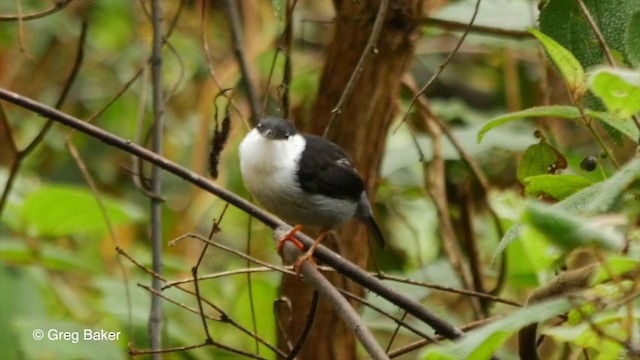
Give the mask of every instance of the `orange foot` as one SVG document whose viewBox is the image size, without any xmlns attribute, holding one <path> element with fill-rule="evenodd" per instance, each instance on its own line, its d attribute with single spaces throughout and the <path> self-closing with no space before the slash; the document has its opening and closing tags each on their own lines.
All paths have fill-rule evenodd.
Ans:
<svg viewBox="0 0 640 360">
<path fill-rule="evenodd" d="M 296 225 L 289 231 L 279 238 L 277 246 L 277 252 L 282 255 L 282 249 L 285 243 L 288 241 L 292 242 L 300 251 L 304 251 L 304 245 L 299 241 L 295 238 L 295 234 L 302 229 L 302 225 Z"/>
<path fill-rule="evenodd" d="M 309 261 L 311 264 L 316 265 L 313 261 L 312 257 L 316 249 L 320 244 L 325 237 L 330 233 L 330 229 L 326 229 L 321 232 L 315 240 L 311 247 L 302 255 L 297 259 L 293 265 L 295 271 L 299 274 L 300 271 L 300 267 L 305 261 Z"/>
<path fill-rule="evenodd" d="M 303 254 L 303 255 L 299 256 L 295 262 L 294 261 L 293 267 L 294 271 L 299 275 L 300 273 L 302 264 L 306 261 L 310 261 L 310 264 L 315 265 L 315 264 L 312 258 L 313 254 L 313 252 L 308 251 Z"/>
</svg>

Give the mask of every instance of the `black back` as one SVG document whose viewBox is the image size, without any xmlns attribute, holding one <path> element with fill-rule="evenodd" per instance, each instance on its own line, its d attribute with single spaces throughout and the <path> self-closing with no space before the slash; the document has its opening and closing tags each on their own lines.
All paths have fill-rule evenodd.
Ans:
<svg viewBox="0 0 640 360">
<path fill-rule="evenodd" d="M 298 178 L 302 187 L 306 192 L 320 194 L 330 197 L 359 200 L 361 194 L 364 189 L 364 185 L 362 180 L 350 162 L 345 152 L 335 144 L 325 139 L 318 136 L 305 134 L 306 145 L 301 156 L 300 163 L 300 167 L 298 171 Z"/>
</svg>

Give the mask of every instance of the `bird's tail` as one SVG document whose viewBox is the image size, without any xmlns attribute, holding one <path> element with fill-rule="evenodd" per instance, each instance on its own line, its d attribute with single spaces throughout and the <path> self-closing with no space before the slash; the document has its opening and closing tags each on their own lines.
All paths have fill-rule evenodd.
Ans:
<svg viewBox="0 0 640 360">
<path fill-rule="evenodd" d="M 370 216 L 363 219 L 362 220 L 368 228 L 370 236 L 372 236 L 378 243 L 381 249 L 385 249 L 386 247 L 386 243 L 383 235 L 382 232 L 374 218 Z"/>
<path fill-rule="evenodd" d="M 369 231 L 370 236 L 373 236 L 376 240 L 381 248 L 384 249 L 386 245 L 383 234 L 375 220 L 369 203 L 365 192 L 363 191 L 360 196 L 358 204 L 358 208 L 356 217 L 366 225 Z"/>
</svg>

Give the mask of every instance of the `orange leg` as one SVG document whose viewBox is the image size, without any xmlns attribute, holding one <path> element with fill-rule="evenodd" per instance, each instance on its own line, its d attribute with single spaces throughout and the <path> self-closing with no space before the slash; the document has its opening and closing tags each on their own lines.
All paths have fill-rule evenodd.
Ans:
<svg viewBox="0 0 640 360">
<path fill-rule="evenodd" d="M 303 262 L 308 261 L 306 260 L 312 261 L 311 257 L 312 257 L 316 249 L 320 244 L 327 236 L 330 232 L 330 230 L 323 230 L 318 236 L 315 240 L 311 247 L 302 255 L 297 259 L 293 266 L 296 272 L 299 273 L 299 269 Z"/>
<path fill-rule="evenodd" d="M 301 251 L 304 251 L 304 245 L 295 238 L 295 234 L 301 230 L 303 226 L 299 225 L 296 225 L 290 230 L 285 234 L 279 238 L 277 246 L 277 252 L 282 255 L 282 248 L 285 242 L 290 241 Z"/>
</svg>

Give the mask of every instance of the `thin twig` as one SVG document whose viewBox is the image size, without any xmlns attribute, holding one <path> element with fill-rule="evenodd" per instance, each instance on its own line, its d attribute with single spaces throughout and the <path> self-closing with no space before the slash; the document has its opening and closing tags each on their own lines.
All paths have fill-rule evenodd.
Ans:
<svg viewBox="0 0 640 360">
<path fill-rule="evenodd" d="M 398 328 L 403 327 L 417 335 L 423 338 L 433 340 L 433 337 L 420 330 L 406 322 L 404 320 L 408 314 L 405 311 L 402 319 L 398 319 L 381 308 L 373 304 L 365 299 L 343 289 L 338 289 L 343 295 L 349 298 L 358 302 L 363 305 L 372 309 L 382 315 L 390 319 L 398 325 Z M 393 340 L 393 336 L 391 340 Z"/>
<path fill-rule="evenodd" d="M 297 0 L 287 0 L 286 3 L 285 21 L 286 21 L 282 36 L 279 43 L 278 50 L 284 50 L 285 57 L 284 72 L 282 82 L 280 86 L 281 101 L 283 116 L 285 118 L 289 118 L 290 105 L 289 98 L 289 92 L 293 74 L 292 73 L 292 56 L 294 24 L 293 19 L 293 12 L 297 4 Z"/>
<path fill-rule="evenodd" d="M 247 286 L 251 317 L 253 329 L 255 333 L 258 333 L 256 313 L 254 303 L 253 289 L 252 282 L 252 275 L 251 271 L 246 273 Z M 251 255 L 252 235 L 252 228 L 253 222 L 251 217 L 249 215 L 247 226 L 247 238 L 245 254 Z M 246 261 L 246 267 L 251 269 L 251 262 L 248 258 Z M 256 341 L 255 345 L 256 349 L 256 353 L 259 354 L 259 345 Z M 228 206 L 229 202 L 225 204 Z"/>
<path fill-rule="evenodd" d="M 42 18 L 62 10 L 68 5 L 70 4 L 72 0 L 59 0 L 54 2 L 54 4 L 51 8 L 28 14 L 10 15 L 0 15 L 0 22 L 25 21 L 27 21 Z"/>
<path fill-rule="evenodd" d="M 129 354 L 133 357 L 144 355 L 152 355 L 152 357 L 161 357 L 160 355 L 169 353 L 178 352 L 185 352 L 185 351 L 204 347 L 208 346 L 212 346 L 218 349 L 230 352 L 230 353 L 240 355 L 249 358 L 254 359 L 267 360 L 265 358 L 246 352 L 215 342 L 210 343 L 206 341 L 204 343 L 200 344 L 157 350 L 145 350 L 129 349 Z"/>
<path fill-rule="evenodd" d="M 576 0 L 582 12 L 593 31 L 608 62 L 612 67 L 616 68 L 616 64 L 615 59 L 612 54 L 600 29 L 583 0 Z M 631 117 L 635 124 L 640 130 L 640 120 L 638 116 L 634 114 Z M 633 140 L 638 141 L 638 138 Z"/>
<path fill-rule="evenodd" d="M 469 23 L 465 23 L 428 17 L 418 19 L 417 23 L 422 25 L 433 26 L 455 31 L 467 31 L 468 28 L 470 32 L 476 33 L 508 37 L 518 39 L 529 38 L 533 38 L 533 36 L 530 32 L 522 30 L 512 30 L 480 25 L 473 25 L 469 26 Z"/>
<path fill-rule="evenodd" d="M 381 0 L 376 17 L 375 21 L 371 30 L 371 34 L 366 45 L 350 78 L 346 85 L 342 94 L 338 102 L 332 111 L 331 117 L 323 133 L 323 137 L 327 137 L 335 123 L 338 119 L 341 113 L 343 107 L 350 96 L 364 70 L 365 63 L 369 58 L 371 56 L 377 54 L 376 44 L 384 24 L 384 22 L 389 4 L 389 0 Z"/>
<path fill-rule="evenodd" d="M 187 233 L 169 242 L 169 246 L 173 247 L 179 242 L 185 239 L 189 238 L 193 238 L 201 241 L 205 243 L 237 256 L 243 259 L 251 261 L 253 263 L 261 265 L 276 271 L 282 272 L 289 275 L 295 275 L 296 273 L 286 268 L 273 265 L 258 259 L 250 256 L 242 252 L 226 246 L 213 240 L 208 239 L 200 234 L 192 233 Z M 178 281 L 180 282 L 167 283 L 163 290 L 181 283 L 185 281 Z"/>
<path fill-rule="evenodd" d="M 410 103 L 401 123 L 404 123 L 408 117 L 412 108 L 417 100 L 424 94 L 429 87 L 441 74 L 449 63 L 457 53 L 464 42 L 471 29 L 479 11 L 481 0 L 477 0 L 476 3 L 473 14 L 465 30 L 454 48 L 443 62 L 438 68 L 438 69 L 422 88 L 415 94 Z"/>
<path fill-rule="evenodd" d="M 482 190 L 482 195 L 487 210 L 492 219 L 498 234 L 498 238 L 502 238 L 505 231 L 499 216 L 493 208 L 488 199 L 490 184 L 488 179 L 481 168 L 475 160 L 464 148 L 458 139 L 454 136 L 446 122 L 432 111 L 428 101 L 423 95 L 418 100 L 421 110 L 427 112 L 430 119 L 436 123 L 456 150 L 465 164 L 478 182 Z M 490 293 L 495 295 L 499 293 L 506 280 L 506 253 L 502 253 L 498 279 Z M 413 94 L 417 94 L 418 90 L 414 80 L 406 75 L 403 80 L 403 85 L 409 89 Z M 419 152 L 422 152 L 412 131 L 412 138 Z"/>
<path fill-rule="evenodd" d="M 472 277 L 463 263 L 463 257 L 458 238 L 450 215 L 446 187 L 446 171 L 444 159 L 442 155 L 442 132 L 440 128 L 430 120 L 425 112 L 421 111 L 421 118 L 424 123 L 424 127 L 432 139 L 432 146 L 433 156 L 430 162 L 422 162 L 425 186 L 424 188 L 429 194 L 432 199 L 436 209 L 437 217 L 444 250 L 449 261 L 459 277 L 465 289 L 471 289 L 476 290 L 473 285 Z M 475 298 L 468 298 L 472 310 L 476 318 L 480 318 L 481 310 L 479 301 Z"/>
<path fill-rule="evenodd" d="M 269 267 L 263 266 L 261 267 L 254 267 L 237 269 L 225 271 L 218 272 L 210 274 L 198 276 L 197 280 L 199 281 L 208 280 L 225 277 L 244 274 L 249 273 L 260 273 L 273 272 L 280 271 Z M 171 287 L 178 285 L 194 282 L 194 277 L 190 277 L 179 280 L 168 282 L 163 286 L 163 291 Z M 283 268 L 283 270 L 290 270 L 293 268 L 290 266 Z M 295 275 L 295 271 L 290 271 L 289 274 L 291 275 Z"/>
<path fill-rule="evenodd" d="M 164 105 L 162 64 L 163 26 L 164 17 L 161 0 L 153 0 L 151 13 L 153 29 L 151 63 L 152 96 L 153 116 L 153 143 L 152 148 L 153 152 L 161 156 L 163 151 L 163 131 Z M 150 219 L 152 254 L 152 268 L 154 272 L 161 275 L 163 271 L 162 252 L 163 247 L 162 236 L 162 200 L 152 196 L 150 200 Z M 152 350 L 162 350 L 162 321 L 163 313 L 160 298 L 154 295 L 151 299 L 149 322 L 149 330 L 150 346 Z M 152 165 L 151 174 L 151 192 L 159 197 L 162 190 L 161 174 L 159 166 Z M 155 290 L 161 291 L 162 283 L 154 276 L 151 287 Z M 159 353 L 154 353 L 151 357 L 155 360 L 161 360 Z"/>
<path fill-rule="evenodd" d="M 190 312 L 210 320 L 222 322 L 226 321 L 223 315 L 216 317 L 205 314 L 200 308 L 199 310 L 171 298 L 161 292 L 159 292 L 144 284 L 138 283 L 137 286 L 144 289 L 149 292 L 155 295 L 160 297 L 165 300 Z M 208 337 L 209 339 L 212 337 Z"/>
<path fill-rule="evenodd" d="M 427 338 L 418 340 L 412 343 L 402 347 L 389 352 L 388 354 L 390 358 L 394 358 L 400 356 L 405 355 L 410 352 L 421 348 L 429 344 L 440 341 L 445 340 L 443 336 L 439 335 L 435 335 L 431 340 Z M 472 330 L 484 325 L 500 319 L 504 317 L 504 315 L 501 315 L 490 318 L 488 318 L 472 322 L 461 326 L 460 329 L 466 332 L 467 331 Z"/>
<path fill-rule="evenodd" d="M 198 276 L 198 270 L 200 265 L 209 246 L 206 242 L 203 247 L 197 262 L 195 266 L 193 266 L 191 270 L 193 279 L 197 302 L 206 337 L 208 342 L 212 342 L 213 340 L 210 334 L 206 320 L 204 316 L 204 312 L 202 304 L 202 299 L 200 295 Z M 211 240 L 214 234 L 220 231 L 219 225 L 228 207 L 228 203 L 227 202 L 224 208 L 223 207 L 222 213 L 218 220 L 214 220 L 213 224 L 208 237 Z M 164 290 L 167 287 L 163 287 Z"/>
<path fill-rule="evenodd" d="M 220 314 L 220 321 L 221 321 L 230 325 L 247 335 L 257 339 L 262 344 L 279 356 L 283 357 L 287 355 L 257 335 L 253 333 L 237 322 L 218 306 L 204 298 L 200 299 Z M 144 272 L 161 281 L 166 283 L 166 279 L 160 275 L 155 273 L 150 269 L 133 258 L 122 248 L 116 247 L 116 252 L 129 260 L 133 264 Z M 177 289 L 193 296 L 197 295 L 192 291 L 180 286 L 176 286 Z"/>
<path fill-rule="evenodd" d="M 414 285 L 436 290 L 468 296 L 476 297 L 477 298 L 518 307 L 524 306 L 519 302 L 508 299 L 502 298 L 489 294 L 463 289 L 458 289 L 430 283 L 421 282 L 384 273 L 379 273 L 374 275 L 383 280 L 389 280 L 402 283 Z"/>
<path fill-rule="evenodd" d="M 606 43 L 605 39 L 597 24 L 593 18 L 590 12 L 583 1 L 584 0 L 576 0 L 579 7 L 581 11 L 585 17 L 595 36 L 607 60 L 611 66 L 615 67 L 615 60 L 609 48 Z"/>
<path fill-rule="evenodd" d="M 24 149 L 17 152 L 0 200 L 0 219 L 2 214 L 17 175 L 23 160 L 31 154 L 42 141 L 54 123 L 55 122 L 49 118 L 45 124 L 38 133 Z M 60 109 L 66 100 L 70 90 L 74 83 L 80 70 L 84 57 L 84 46 L 86 41 L 87 29 L 87 22 L 83 21 L 81 27 L 80 38 L 79 38 L 74 61 L 71 71 L 62 89 L 62 91 L 55 105 L 55 109 Z M 10 142 L 15 145 L 13 138 Z M 6 135 L 11 137 L 10 132 Z"/>
<path fill-rule="evenodd" d="M 302 349 L 310 333 L 316 318 L 319 305 L 319 292 L 314 289 L 306 320 L 305 325 L 300 334 L 295 344 L 287 356 L 285 360 L 291 360 L 295 359 Z"/>
<path fill-rule="evenodd" d="M 210 78 L 219 91 L 221 95 L 227 98 L 233 108 L 240 117 L 247 130 L 250 126 L 245 118 L 240 111 L 237 105 L 233 99 L 233 95 L 227 95 L 226 89 L 221 85 L 215 74 L 214 62 L 211 56 L 209 46 L 206 35 L 205 18 L 207 18 L 208 1 L 202 1 L 201 3 L 202 7 L 200 19 L 200 31 L 201 39 L 209 73 Z"/>
<path fill-rule="evenodd" d="M 257 94 L 249 72 L 249 66 L 244 52 L 243 39 L 244 39 L 241 21 L 238 9 L 240 2 L 233 0 L 226 0 L 226 8 L 228 13 L 229 19 L 228 18 L 230 28 L 234 53 L 239 65 L 243 82 L 254 123 L 257 123 L 261 114 L 259 102 Z"/>
<path fill-rule="evenodd" d="M 307 260 L 302 263 L 300 267 L 300 271 L 303 276 L 305 281 L 309 284 L 327 300 L 333 307 L 339 317 L 346 323 L 348 327 L 354 334 L 368 354 L 373 359 L 379 360 L 388 358 L 380 345 L 375 339 L 355 310 L 351 305 L 329 281 L 317 269 L 314 264 Z M 303 253 L 291 242 L 289 241 L 284 244 L 282 253 L 284 260 L 290 263 L 294 263 Z M 275 241 L 277 241 L 290 231 L 290 226 L 275 229 L 273 233 Z"/>
</svg>

